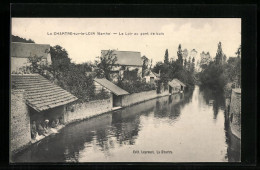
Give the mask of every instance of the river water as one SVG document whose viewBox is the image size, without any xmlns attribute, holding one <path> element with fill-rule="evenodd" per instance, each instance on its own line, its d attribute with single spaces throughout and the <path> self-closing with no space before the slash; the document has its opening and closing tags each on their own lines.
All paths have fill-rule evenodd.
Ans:
<svg viewBox="0 0 260 170">
<path fill-rule="evenodd" d="M 236 138 L 232 135 L 227 121 L 225 121 L 224 106 L 224 98 L 222 94 L 215 94 L 209 90 L 202 90 L 196 85 L 194 90 L 179 94 L 158 98 L 105 114 L 86 120 L 68 125 L 57 134 L 50 136 L 13 157 L 13 162 L 227 162 L 240 161 L 240 140 Z"/>
</svg>

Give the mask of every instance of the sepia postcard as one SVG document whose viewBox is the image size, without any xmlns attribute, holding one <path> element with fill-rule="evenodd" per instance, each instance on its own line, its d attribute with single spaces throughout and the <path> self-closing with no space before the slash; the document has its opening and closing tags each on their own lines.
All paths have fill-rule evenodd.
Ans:
<svg viewBox="0 0 260 170">
<path fill-rule="evenodd" d="M 241 18 L 33 18 L 11 17 L 10 56 L 10 149 L 10 163 L 28 163 L 49 162 L 66 163 L 75 162 L 79 163 L 102 162 L 169 162 L 173 163 L 184 162 L 241 162 L 241 60 L 242 56 L 241 41 Z"/>
</svg>

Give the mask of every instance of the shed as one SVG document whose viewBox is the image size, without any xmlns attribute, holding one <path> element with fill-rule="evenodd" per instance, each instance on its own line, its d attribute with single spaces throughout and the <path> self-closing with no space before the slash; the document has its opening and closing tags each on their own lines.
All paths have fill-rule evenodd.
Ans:
<svg viewBox="0 0 260 170">
<path fill-rule="evenodd" d="M 41 121 L 46 118 L 50 119 L 63 118 L 64 108 L 65 105 L 72 102 L 77 100 L 77 97 L 51 82 L 45 78 L 38 74 L 22 74 L 24 75 L 16 74 L 11 74 L 11 80 L 12 88 L 19 89 L 24 89 L 25 92 L 24 97 L 26 103 L 29 107 L 30 117 L 32 121 L 36 119 L 36 121 Z"/>
<path fill-rule="evenodd" d="M 128 95 L 129 93 L 121 88 L 114 84 L 110 81 L 104 78 L 98 79 L 99 78 L 95 78 L 94 81 L 111 92 L 113 96 L 113 107 L 123 106 L 122 105 L 122 96 L 124 95 Z"/>
<path fill-rule="evenodd" d="M 171 93 L 177 93 L 181 91 L 184 91 L 184 88 L 187 86 L 179 80 L 175 78 L 176 79 L 174 79 L 168 83 L 169 87 L 169 93 L 173 94 Z"/>
</svg>

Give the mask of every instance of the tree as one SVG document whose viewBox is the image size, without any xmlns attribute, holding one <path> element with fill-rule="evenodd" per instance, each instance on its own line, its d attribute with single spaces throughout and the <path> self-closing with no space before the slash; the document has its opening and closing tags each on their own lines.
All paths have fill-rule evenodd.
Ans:
<svg viewBox="0 0 260 170">
<path fill-rule="evenodd" d="M 148 68 L 148 65 L 149 59 L 145 56 L 142 57 L 143 62 L 142 69 L 142 76 L 143 78 Z"/>
<path fill-rule="evenodd" d="M 183 65 L 183 58 L 182 53 L 181 44 L 179 44 L 177 54 L 178 57 L 177 62 L 182 65 Z"/>
<path fill-rule="evenodd" d="M 187 69 L 187 59 L 185 57 L 184 64 L 184 68 Z"/>
<path fill-rule="evenodd" d="M 28 40 L 24 38 L 17 36 L 13 35 L 11 36 L 12 42 L 17 42 L 30 43 L 36 43 L 34 41 L 30 39 Z"/>
<path fill-rule="evenodd" d="M 52 72 L 54 77 L 58 79 L 62 76 L 68 72 L 69 67 L 71 63 L 71 59 L 68 56 L 67 50 L 62 47 L 58 45 L 55 46 L 51 47 L 50 48 L 50 53 L 52 62 L 51 67 L 51 72 Z"/>
<path fill-rule="evenodd" d="M 217 51 L 215 59 L 215 61 L 217 65 L 221 65 L 223 61 L 223 55 L 225 54 L 223 54 L 221 42 L 219 42 Z"/>
<path fill-rule="evenodd" d="M 117 59 L 116 54 L 113 54 L 113 50 L 108 50 L 108 51 L 105 55 L 98 57 L 97 56 L 98 60 L 95 61 L 95 65 L 96 65 L 98 69 L 96 70 L 97 72 L 97 77 L 101 78 L 105 78 L 104 77 L 109 80 L 111 80 L 111 79 L 110 75 L 113 68 L 114 67 L 118 64 L 116 64 Z"/>
<path fill-rule="evenodd" d="M 235 53 L 239 59 L 241 56 L 241 44 Z"/>
<path fill-rule="evenodd" d="M 187 71 L 190 71 L 191 69 L 191 56 L 190 56 L 188 61 L 187 64 Z"/>
<path fill-rule="evenodd" d="M 225 75 L 224 70 L 222 66 L 220 66 L 214 62 L 210 62 L 210 64 L 201 72 L 199 77 L 202 84 L 202 86 L 211 88 L 212 89 L 217 91 L 222 90 L 223 90 L 225 85 L 226 85 L 227 81 L 227 79 Z"/>
<path fill-rule="evenodd" d="M 226 63 L 226 60 L 227 58 L 225 54 L 223 56 L 223 63 Z"/>
<path fill-rule="evenodd" d="M 164 58 L 164 62 L 165 64 L 169 64 L 169 58 L 168 53 L 168 49 L 166 49 Z"/>
<path fill-rule="evenodd" d="M 193 56 L 192 60 L 190 72 L 193 73 L 194 73 L 195 67 L 195 58 Z"/>
</svg>

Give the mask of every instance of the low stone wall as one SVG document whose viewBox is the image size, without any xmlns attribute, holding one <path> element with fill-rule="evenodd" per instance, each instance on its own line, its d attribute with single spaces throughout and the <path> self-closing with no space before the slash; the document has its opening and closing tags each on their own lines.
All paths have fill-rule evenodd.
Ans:
<svg viewBox="0 0 260 170">
<path fill-rule="evenodd" d="M 11 107 L 10 124 L 11 128 L 10 137 L 10 150 L 13 154 L 14 153 L 18 151 L 30 143 L 31 139 L 30 128 L 30 119 L 28 109 L 25 103 L 24 96 L 24 91 L 22 90 L 13 90 L 12 88 L 11 93 Z"/>
<path fill-rule="evenodd" d="M 138 103 L 149 100 L 154 98 L 168 95 L 170 93 L 167 91 L 165 91 L 159 94 L 156 93 L 156 90 L 151 90 L 153 91 L 147 91 L 138 93 L 134 93 L 129 95 L 126 95 L 122 97 L 122 105 L 123 107 L 132 105 L 133 104 Z"/>
<path fill-rule="evenodd" d="M 235 92 L 233 89 L 231 94 L 230 109 L 230 124 L 232 132 L 235 135 L 239 138 L 241 137 L 241 93 Z"/>
<path fill-rule="evenodd" d="M 67 111 L 65 111 L 64 116 L 64 122 L 65 124 L 73 122 L 78 120 L 82 120 L 86 118 L 88 118 L 104 113 L 112 110 L 112 97 L 108 98 L 110 99 L 92 101 L 83 103 L 79 103 L 75 104 L 70 107 L 71 109 Z"/>
</svg>

